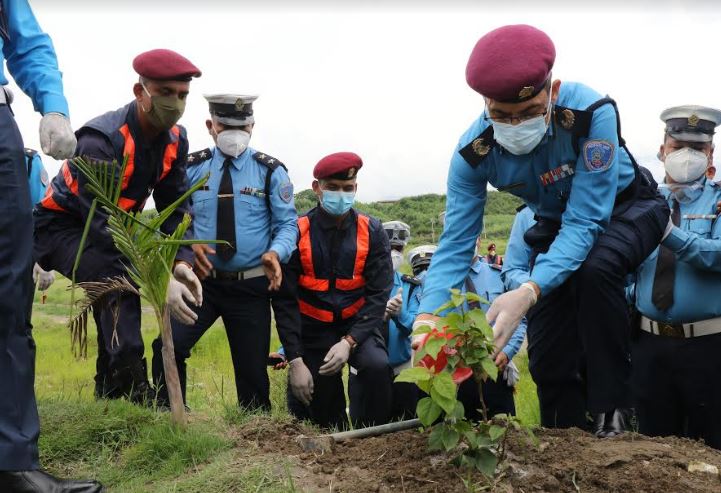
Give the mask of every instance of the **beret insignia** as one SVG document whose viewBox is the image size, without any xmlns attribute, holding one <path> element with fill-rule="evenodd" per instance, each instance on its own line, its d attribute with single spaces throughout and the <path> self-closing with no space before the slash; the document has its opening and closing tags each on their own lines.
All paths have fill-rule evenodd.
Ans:
<svg viewBox="0 0 721 493">
<path fill-rule="evenodd" d="M 533 86 L 524 86 L 520 91 L 518 95 L 519 99 L 524 99 L 528 98 L 533 95 L 535 87 Z"/>
</svg>

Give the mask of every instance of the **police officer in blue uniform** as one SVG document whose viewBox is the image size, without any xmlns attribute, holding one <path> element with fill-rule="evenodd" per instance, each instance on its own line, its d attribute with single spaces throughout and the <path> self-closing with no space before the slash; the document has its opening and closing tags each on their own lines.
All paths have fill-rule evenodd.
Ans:
<svg viewBox="0 0 721 493">
<path fill-rule="evenodd" d="M 31 276 L 32 262 L 32 208 L 23 142 L 9 106 L 11 101 L 5 88 L 0 91 L 0 182 L 0 321 L 0 392 L 4 397 L 0 406 L 0 491 L 16 493 L 55 491 L 61 493 L 102 491 L 100 483 L 64 481 L 55 478 L 40 470 L 37 445 L 39 426 L 34 390 L 35 345 L 27 328 L 26 300 L 32 296 Z M 40 124 L 40 142 L 44 152 L 57 160 L 72 156 L 76 143 L 68 117 L 68 105 L 63 92 L 62 78 L 50 37 L 41 30 L 27 1 L 17 0 L 0 4 L 0 43 L 8 70 L 20 88 L 32 99 L 35 110 L 43 115 Z M 0 84 L 4 86 L 8 83 L 6 75 L 0 72 Z"/>
<path fill-rule="evenodd" d="M 188 145 L 185 129 L 176 124 L 183 113 L 191 79 L 202 74 L 187 58 L 171 50 L 157 49 L 140 54 L 133 60 L 133 67 L 140 77 L 133 87 L 134 100 L 120 109 L 106 113 L 89 121 L 77 131 L 78 146 L 75 154 L 94 162 L 118 162 L 117 174 L 124 159 L 128 159 L 118 205 L 128 211 L 141 211 L 152 192 L 157 209 L 161 210 L 173 203 L 189 189 L 185 171 Z M 148 382 L 140 324 L 140 298 L 136 294 L 124 292 L 108 295 L 96 303 L 93 313 L 98 330 L 98 351 L 95 395 L 99 398 L 115 398 L 126 396 L 136 403 L 152 404 L 154 393 Z M 43 199 L 35 206 L 35 251 L 37 263 L 46 270 L 54 269 L 71 279 L 78 248 L 94 197 L 86 187 L 86 179 L 69 160 L 64 162 Z M 98 207 L 91 223 L 80 263 L 75 276 L 75 281 L 95 281 L 126 275 L 125 260 L 115 246 L 107 228 L 107 214 Z M 185 245 L 178 252 L 168 290 L 168 306 L 173 317 L 191 320 L 195 316 L 183 298 L 198 304 L 202 298 L 200 282 L 192 270 L 193 252 Z M 187 203 L 177 208 L 161 228 L 164 233 L 173 232 L 189 208 Z"/>
<path fill-rule="evenodd" d="M 214 245 L 204 244 L 193 245 L 196 256 L 195 268 L 202 280 L 205 302 L 196 309 L 197 319 L 193 324 L 177 323 L 173 325 L 174 349 L 184 398 L 186 391 L 186 361 L 193 347 L 205 332 L 220 316 L 223 320 L 231 349 L 239 404 L 245 408 L 270 408 L 269 387 L 266 364 L 270 341 L 271 297 L 283 297 L 281 263 L 286 263 L 295 248 L 297 237 L 297 216 L 294 205 L 293 187 L 284 165 L 273 157 L 248 146 L 254 124 L 253 103 L 258 96 L 219 94 L 207 96 L 211 118 L 205 122 L 216 147 L 189 154 L 187 174 L 191 185 L 209 174 L 207 185 L 193 194 L 194 232 L 197 239 L 216 239 L 227 243 Z M 167 399 L 162 372 L 162 342 L 159 337 L 154 343 L 153 371 L 156 385 L 160 390 L 159 401 Z M 278 326 L 283 323 L 275 313 Z M 286 332 L 279 330 L 283 339 Z"/>
<path fill-rule="evenodd" d="M 389 419 L 392 402 L 392 374 L 381 329 L 392 282 L 392 267 L 389 241 L 380 221 L 357 211 L 352 207 L 357 189 L 356 176 L 363 163 L 359 156 L 350 152 L 339 152 L 324 157 L 315 166 L 313 188 L 320 204 L 298 219 L 299 234 L 298 247 L 288 265 L 289 285 L 296 287 L 301 325 L 287 324 L 288 328 L 303 336 L 300 344 L 284 344 L 289 366 L 289 410 L 297 409 L 296 400 L 305 407 L 312 422 L 324 427 L 348 428 L 341 371 L 346 363 L 357 370 L 358 383 L 363 387 L 363 402 L 358 404 L 357 426 L 381 424 Z"/>
<path fill-rule="evenodd" d="M 651 436 L 674 435 L 704 440 L 707 445 L 721 450 L 721 300 L 718 295 L 721 284 L 721 226 L 715 205 L 721 200 L 721 188 L 712 181 L 713 137 L 716 128 L 721 122 L 721 110 L 697 106 L 681 106 L 667 109 L 660 116 L 667 126 L 658 157 L 664 162 L 665 180 L 660 187 L 671 208 L 672 226 L 665 240 L 643 263 L 637 271 L 635 287 L 635 306 L 641 315 L 640 328 L 633 343 L 632 378 L 639 432 Z"/>
<path fill-rule="evenodd" d="M 614 102 L 584 85 L 551 79 L 556 50 L 548 35 L 529 25 L 510 25 L 489 32 L 476 43 L 465 72 L 468 84 L 485 98 L 486 109 L 461 138 L 451 161 L 448 182 L 446 225 L 426 281 L 417 325 L 432 325 L 437 318 L 430 314 L 448 299 L 448 289 L 462 285 L 482 221 L 488 184 L 522 198 L 539 220 L 525 235 L 534 255 L 530 278 L 519 287 L 496 298 L 488 312 L 489 322 L 495 322 L 496 348 L 503 348 L 523 317 L 528 314 L 529 367 L 539 389 L 542 425 L 556 427 L 584 426 L 586 406 L 594 415 L 597 436 L 613 436 L 626 430 L 629 402 L 630 357 L 629 324 L 623 287 L 626 274 L 633 271 L 660 241 L 668 221 L 668 206 L 640 172 L 620 136 L 620 126 Z M 577 358 L 587 347 L 588 384 L 585 389 L 576 383 Z M 576 335 L 576 327 L 581 327 L 580 340 Z"/>
</svg>

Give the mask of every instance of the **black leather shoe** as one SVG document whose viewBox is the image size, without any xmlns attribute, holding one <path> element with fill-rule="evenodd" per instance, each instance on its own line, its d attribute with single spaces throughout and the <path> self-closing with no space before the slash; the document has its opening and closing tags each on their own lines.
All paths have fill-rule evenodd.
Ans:
<svg viewBox="0 0 721 493">
<path fill-rule="evenodd" d="M 591 432 L 598 437 L 601 437 L 604 431 L 605 423 L 606 413 L 601 413 L 593 415 L 593 421 L 591 427 Z"/>
<path fill-rule="evenodd" d="M 597 422 L 594 423 L 594 431 L 597 437 L 602 438 L 608 438 L 620 435 L 630 430 L 631 419 L 633 414 L 631 410 L 626 408 L 618 408 L 611 412 L 608 412 L 600 416 L 604 416 L 602 429 L 599 431 Z"/>
<path fill-rule="evenodd" d="M 32 470 L 28 471 L 0 471 L 0 490 L 4 493 L 99 493 L 104 491 L 103 485 L 96 481 L 80 481 L 62 480 L 55 477 L 42 470 Z"/>
</svg>

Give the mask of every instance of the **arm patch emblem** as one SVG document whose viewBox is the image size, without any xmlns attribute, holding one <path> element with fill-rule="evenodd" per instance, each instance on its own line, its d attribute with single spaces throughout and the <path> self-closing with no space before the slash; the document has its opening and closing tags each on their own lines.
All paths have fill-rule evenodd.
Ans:
<svg viewBox="0 0 721 493">
<path fill-rule="evenodd" d="M 613 144 L 610 143 L 604 140 L 588 140 L 583 146 L 583 150 L 582 154 L 586 168 L 590 171 L 603 171 L 609 168 L 613 161 L 615 150 Z"/>
</svg>

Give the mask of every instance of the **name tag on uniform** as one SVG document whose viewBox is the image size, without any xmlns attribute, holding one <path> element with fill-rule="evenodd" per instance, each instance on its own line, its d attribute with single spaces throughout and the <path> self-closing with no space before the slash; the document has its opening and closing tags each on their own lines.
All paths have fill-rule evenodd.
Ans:
<svg viewBox="0 0 721 493">
<path fill-rule="evenodd" d="M 573 176 L 575 172 L 572 166 L 568 164 L 564 164 L 551 170 L 539 176 L 541 182 L 543 186 L 547 186 L 551 184 L 561 180 L 567 177 Z"/>
<path fill-rule="evenodd" d="M 251 187 L 245 187 L 240 190 L 240 193 L 244 195 L 248 195 L 260 198 L 265 198 L 266 195 L 263 190 Z"/>
</svg>

